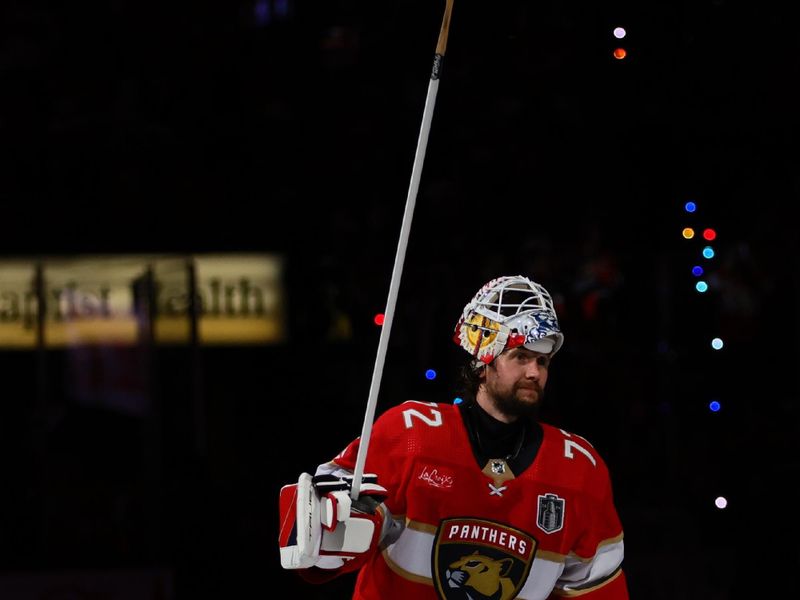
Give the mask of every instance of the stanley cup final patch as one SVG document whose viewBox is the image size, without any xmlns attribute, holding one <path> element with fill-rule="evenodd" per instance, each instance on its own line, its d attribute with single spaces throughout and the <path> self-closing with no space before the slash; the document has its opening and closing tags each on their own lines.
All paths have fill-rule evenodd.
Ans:
<svg viewBox="0 0 800 600">
<path fill-rule="evenodd" d="M 565 500 L 556 495 L 551 493 L 538 496 L 538 510 L 537 523 L 538 527 L 548 534 L 556 532 L 562 529 L 564 524 Z"/>
<path fill-rule="evenodd" d="M 508 600 L 515 598 L 524 585 L 529 573 L 538 542 L 530 535 L 520 530 L 492 521 L 464 517 L 443 520 L 437 531 L 432 554 L 432 570 L 434 587 L 441 598 L 445 600 L 491 599 L 496 600 Z"/>
</svg>

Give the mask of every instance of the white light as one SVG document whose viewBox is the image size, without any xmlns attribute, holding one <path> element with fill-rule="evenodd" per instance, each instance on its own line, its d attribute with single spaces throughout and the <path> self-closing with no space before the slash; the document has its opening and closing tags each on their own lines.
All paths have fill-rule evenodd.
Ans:
<svg viewBox="0 0 800 600">
<path fill-rule="evenodd" d="M 720 496 L 715 499 L 715 504 L 717 508 L 722 509 L 726 508 L 727 504 L 727 499 L 721 496 Z"/>
<path fill-rule="evenodd" d="M 712 349 L 719 350 L 724 346 L 724 343 L 722 339 L 718 338 L 714 338 L 711 342 Z"/>
<path fill-rule="evenodd" d="M 621 27 L 617 27 L 613 30 L 613 34 L 616 38 L 620 39 L 624 38 L 626 34 L 626 30 Z"/>
</svg>

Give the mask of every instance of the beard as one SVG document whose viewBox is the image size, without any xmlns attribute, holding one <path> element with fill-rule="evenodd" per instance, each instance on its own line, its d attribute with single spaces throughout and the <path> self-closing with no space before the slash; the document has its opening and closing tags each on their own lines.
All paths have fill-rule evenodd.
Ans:
<svg viewBox="0 0 800 600">
<path fill-rule="evenodd" d="M 526 418 L 535 420 L 539 414 L 540 406 L 543 400 L 544 392 L 543 388 L 537 384 L 522 386 L 516 385 L 508 390 L 503 390 L 493 389 L 489 390 L 494 400 L 496 407 L 502 412 L 510 416 Z M 522 396 L 523 391 L 529 394 L 531 389 L 536 390 L 536 400 L 525 399 Z"/>
</svg>

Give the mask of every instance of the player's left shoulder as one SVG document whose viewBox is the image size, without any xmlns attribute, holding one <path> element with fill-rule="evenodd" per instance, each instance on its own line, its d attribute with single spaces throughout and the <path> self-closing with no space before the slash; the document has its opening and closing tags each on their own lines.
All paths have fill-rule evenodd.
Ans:
<svg viewBox="0 0 800 600">
<path fill-rule="evenodd" d="M 579 434 L 547 424 L 542 423 L 543 436 L 542 451 L 542 458 L 572 484 L 584 486 L 587 482 L 594 482 L 598 483 L 606 481 L 609 477 L 608 468 L 601 454 L 587 438 Z"/>
</svg>

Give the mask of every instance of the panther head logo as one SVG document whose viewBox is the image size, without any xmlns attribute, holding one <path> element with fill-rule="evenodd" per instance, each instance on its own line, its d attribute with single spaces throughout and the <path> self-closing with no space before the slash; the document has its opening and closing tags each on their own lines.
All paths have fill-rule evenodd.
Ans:
<svg viewBox="0 0 800 600">
<path fill-rule="evenodd" d="M 496 521 L 471 517 L 454 517 L 440 521 L 431 554 L 432 583 L 441 600 L 509 600 L 519 595 L 523 588 L 534 560 L 538 542 L 533 536 L 522 530 Z"/>
<path fill-rule="evenodd" d="M 474 553 L 464 556 L 450 564 L 445 573 L 447 585 L 451 588 L 462 588 L 469 600 L 508 600 L 513 598 L 516 586 L 508 576 L 515 561 L 509 558 L 495 559 L 482 555 L 476 550 Z"/>
</svg>

